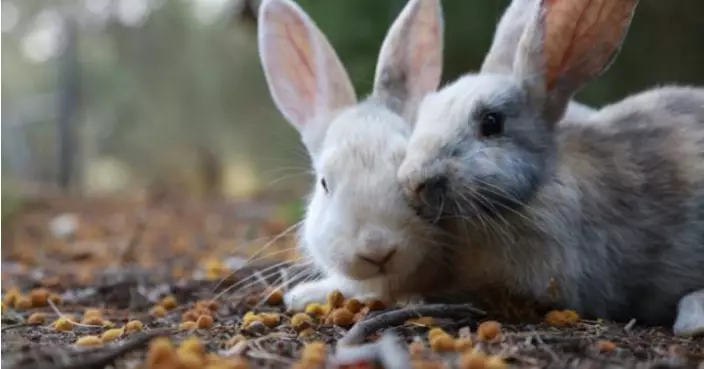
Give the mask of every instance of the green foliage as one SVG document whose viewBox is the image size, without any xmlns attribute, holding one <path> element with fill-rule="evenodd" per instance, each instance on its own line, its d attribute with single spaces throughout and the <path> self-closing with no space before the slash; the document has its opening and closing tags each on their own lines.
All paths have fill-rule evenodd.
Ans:
<svg viewBox="0 0 704 369">
<path fill-rule="evenodd" d="M 259 63 L 254 29 L 231 21 L 235 16 L 223 12 L 218 22 L 202 23 L 191 5 L 195 0 L 147 1 L 157 5 L 140 25 L 124 25 L 114 18 L 102 24 L 85 22 L 79 34 L 79 59 L 81 67 L 81 114 L 76 126 L 81 140 L 81 163 L 85 166 L 97 157 L 108 156 L 127 164 L 142 183 L 174 177 L 198 175 L 198 154 L 205 148 L 215 153 L 224 161 L 234 158 L 249 161 L 259 174 L 267 183 L 291 173 L 282 171 L 308 167 L 308 157 L 301 155 L 298 135 L 282 118 L 271 102 Z M 654 85 L 674 82 L 704 85 L 704 16 L 704 0 L 667 1 L 642 0 L 622 51 L 614 64 L 605 75 L 588 85 L 576 98 L 582 102 L 601 105 Z M 385 34 L 406 0 L 298 0 L 330 40 L 348 70 L 360 97 L 370 93 L 378 53 Z M 448 82 L 479 67 L 492 39 L 494 28 L 509 0 L 443 0 L 445 23 L 444 81 Z M 57 87 L 57 59 L 34 64 L 23 55 L 23 42 L 37 20 L 56 7 L 49 0 L 3 0 L 4 13 L 9 3 L 18 8 L 21 19 L 13 31 L 2 33 L 3 107 L 11 112 L 13 100 L 54 91 Z M 44 129 L 43 134 L 34 134 L 29 146 L 33 160 L 42 161 L 26 172 L 37 173 L 40 178 L 54 178 L 53 121 L 31 130 Z M 303 192 L 307 183 L 290 181 L 276 181 L 281 186 L 294 189 L 293 198 Z M 65 0 L 78 10 L 86 4 L 83 0 Z"/>
</svg>

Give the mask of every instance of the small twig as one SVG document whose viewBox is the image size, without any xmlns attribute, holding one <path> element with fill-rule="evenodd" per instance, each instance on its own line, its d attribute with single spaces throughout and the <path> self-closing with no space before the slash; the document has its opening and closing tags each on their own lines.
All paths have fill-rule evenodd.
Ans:
<svg viewBox="0 0 704 369">
<path fill-rule="evenodd" d="M 369 335 L 381 329 L 391 326 L 402 325 L 405 321 L 422 316 L 427 316 L 437 318 L 445 318 L 454 319 L 465 318 L 469 315 L 485 315 L 485 312 L 470 305 L 462 304 L 453 305 L 443 304 L 434 304 L 430 305 L 423 305 L 408 307 L 379 314 L 373 317 L 362 321 L 353 326 L 344 337 L 340 338 L 339 345 L 353 345 L 361 343 Z"/>
<path fill-rule="evenodd" d="M 38 326 L 42 324 L 40 323 L 18 323 L 20 324 L 16 324 L 2 327 L 0 331 L 4 332 L 7 330 L 19 328 L 29 327 L 34 326 Z"/>
<path fill-rule="evenodd" d="M 636 319 L 631 319 L 624 327 L 624 331 L 627 332 L 631 330 L 635 325 L 636 323 Z"/>
</svg>

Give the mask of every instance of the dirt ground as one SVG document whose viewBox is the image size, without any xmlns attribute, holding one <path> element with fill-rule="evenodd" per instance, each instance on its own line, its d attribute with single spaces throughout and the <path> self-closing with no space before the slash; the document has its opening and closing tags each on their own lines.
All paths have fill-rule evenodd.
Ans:
<svg viewBox="0 0 704 369">
<path fill-rule="evenodd" d="M 428 318 L 391 322 L 399 309 L 332 295 L 329 304 L 312 306 L 304 314 L 284 311 L 280 295 L 282 283 L 298 280 L 305 271 L 294 266 L 295 255 L 292 235 L 274 238 L 292 225 L 278 216 L 275 200 L 189 202 L 182 199 L 85 199 L 54 197 L 30 202 L 2 225 L 2 368 L 200 368 L 321 367 L 508 368 L 704 368 L 704 339 L 677 339 L 667 329 L 569 319 L 560 327 L 545 323 L 520 325 L 481 323 L 491 318 L 469 310 Z M 336 342 L 350 330 L 364 326 L 375 329 L 362 335 L 367 344 L 360 346 L 336 346 Z"/>
</svg>

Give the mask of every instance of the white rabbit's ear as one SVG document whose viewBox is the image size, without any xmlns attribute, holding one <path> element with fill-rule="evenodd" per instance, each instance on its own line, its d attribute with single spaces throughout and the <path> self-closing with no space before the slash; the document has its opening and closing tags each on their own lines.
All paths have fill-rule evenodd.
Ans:
<svg viewBox="0 0 704 369">
<path fill-rule="evenodd" d="M 272 97 L 277 107 L 290 123 L 296 127 L 311 154 L 317 150 L 321 139 L 334 113 L 338 110 L 355 104 L 357 99 L 348 74 L 328 40 L 306 13 L 295 2 L 288 0 L 265 0 L 260 7 L 258 37 L 260 59 Z"/>
<path fill-rule="evenodd" d="M 376 69 L 373 95 L 381 99 L 392 110 L 410 120 L 415 113 L 415 108 L 420 99 L 425 95 L 436 90 L 440 82 L 442 71 L 444 22 L 440 0 L 409 0 L 390 28 L 382 45 Z"/>
<path fill-rule="evenodd" d="M 526 27 L 531 17 L 531 12 L 538 0 L 512 0 L 510 4 L 504 12 L 500 20 L 497 25 L 490 49 L 486 56 L 480 69 L 482 73 L 503 73 L 510 74 L 512 71 L 517 47 Z"/>
<path fill-rule="evenodd" d="M 514 75 L 526 86 L 531 104 L 535 104 L 551 125 L 559 120 L 572 96 L 587 82 L 605 71 L 615 59 L 629 28 L 638 0 L 540 0 L 534 8 L 532 17 L 519 44 L 514 67 Z"/>
</svg>

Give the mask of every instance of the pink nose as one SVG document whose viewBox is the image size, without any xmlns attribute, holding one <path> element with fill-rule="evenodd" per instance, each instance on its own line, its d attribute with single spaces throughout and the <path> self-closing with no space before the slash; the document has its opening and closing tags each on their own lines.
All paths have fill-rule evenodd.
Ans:
<svg viewBox="0 0 704 369">
<path fill-rule="evenodd" d="M 357 258 L 368 263 L 378 267 L 382 271 L 384 270 L 384 266 L 392 259 L 396 252 L 396 249 L 393 249 L 383 254 L 376 253 L 371 255 L 369 254 L 365 255 L 359 254 L 356 255 Z"/>
</svg>

